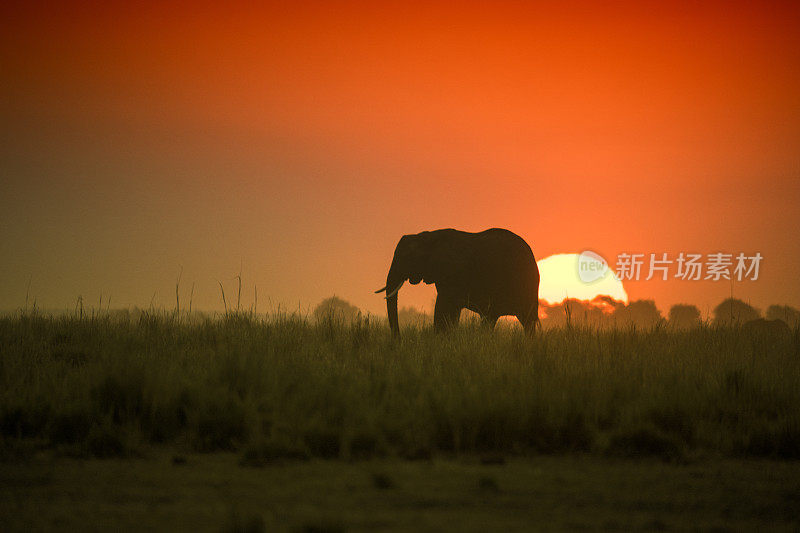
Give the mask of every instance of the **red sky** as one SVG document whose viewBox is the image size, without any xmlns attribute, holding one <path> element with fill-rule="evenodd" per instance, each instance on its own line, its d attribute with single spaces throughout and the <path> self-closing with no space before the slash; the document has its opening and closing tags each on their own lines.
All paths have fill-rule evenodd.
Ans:
<svg viewBox="0 0 800 533">
<path fill-rule="evenodd" d="M 619 252 L 759 252 L 764 256 L 760 281 L 734 284 L 734 294 L 763 308 L 772 303 L 800 305 L 800 284 L 795 273 L 800 247 L 795 236 L 800 203 L 800 3 L 712 2 L 697 5 L 635 3 L 538 5 L 533 3 L 330 3 L 325 7 L 293 2 L 281 7 L 156 3 L 143 8 L 64 4 L 57 8 L 3 7 L 0 40 L 2 59 L 0 181 L 0 309 L 24 305 L 27 283 L 40 306 L 67 307 L 81 294 L 88 302 L 111 296 L 111 306 L 173 305 L 175 277 L 183 267 L 184 299 L 195 282 L 194 306 L 220 309 L 217 279 L 233 291 L 241 267 L 249 306 L 256 284 L 260 303 L 305 309 L 334 293 L 371 312 L 383 313 L 382 300 L 371 291 L 382 286 L 394 246 L 402 234 L 448 226 L 473 231 L 497 226 L 510 228 L 527 239 L 537 257 L 591 249 L 613 261 Z M 697 303 L 703 311 L 731 293 L 730 283 L 653 281 L 625 284 L 631 298 L 654 298 L 663 311 L 677 302 Z M 414 287 L 401 293 L 401 303 L 429 306 L 434 290 Z"/>
</svg>

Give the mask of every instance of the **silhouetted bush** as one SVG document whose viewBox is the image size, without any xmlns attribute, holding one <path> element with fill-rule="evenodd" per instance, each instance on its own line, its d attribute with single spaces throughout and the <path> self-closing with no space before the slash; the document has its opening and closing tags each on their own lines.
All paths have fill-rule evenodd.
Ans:
<svg viewBox="0 0 800 533">
<path fill-rule="evenodd" d="M 749 321 L 760 318 L 760 312 L 756 309 L 743 301 L 733 298 L 728 298 L 714 308 L 713 312 L 715 324 L 721 326 L 734 326 L 741 325 Z"/>
<path fill-rule="evenodd" d="M 325 321 L 329 321 L 349 323 L 356 319 L 361 313 L 357 307 L 342 299 L 336 296 L 332 296 L 322 301 L 315 308 L 313 312 L 313 317 L 317 323 L 321 323 Z"/>
<path fill-rule="evenodd" d="M 800 327 L 800 310 L 790 306 L 771 305 L 767 308 L 766 317 L 769 320 L 782 320 L 791 328 L 796 328 Z"/>
<path fill-rule="evenodd" d="M 742 329 L 750 338 L 754 346 L 760 342 L 762 344 L 766 341 L 771 341 L 788 337 L 791 332 L 790 328 L 783 320 L 779 319 L 769 320 L 760 318 L 746 322 L 742 325 Z"/>
<path fill-rule="evenodd" d="M 646 329 L 656 326 L 664 321 L 653 300 L 636 300 L 627 304 L 607 296 L 598 296 L 590 301 L 571 299 L 566 299 L 562 302 L 554 304 L 547 304 L 547 302 L 540 302 L 541 309 L 546 315 L 542 322 L 542 326 L 548 328 L 556 327 L 573 326 L 596 329 L 636 327 Z"/>
<path fill-rule="evenodd" d="M 654 327 L 663 322 L 663 319 L 653 300 L 638 300 L 630 302 L 627 306 L 618 307 L 614 312 L 612 317 L 618 327 L 624 327 L 633 326 L 637 328 L 648 329 Z"/>
<path fill-rule="evenodd" d="M 614 326 L 613 314 L 616 310 L 625 307 L 625 303 L 606 296 L 598 296 L 590 301 L 586 301 L 574 299 L 567 299 L 557 304 L 550 304 L 540 299 L 540 309 L 546 316 L 541 320 L 542 326 L 547 328 L 562 327 L 568 325 L 601 329 Z"/>
<path fill-rule="evenodd" d="M 696 306 L 689 304 L 676 304 L 670 308 L 668 316 L 668 323 L 672 328 L 679 329 L 691 329 L 700 326 L 701 316 L 700 310 Z"/>
</svg>

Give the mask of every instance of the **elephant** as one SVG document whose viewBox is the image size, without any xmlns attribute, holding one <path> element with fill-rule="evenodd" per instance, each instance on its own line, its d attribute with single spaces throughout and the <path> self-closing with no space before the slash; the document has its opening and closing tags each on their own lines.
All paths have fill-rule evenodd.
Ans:
<svg viewBox="0 0 800 533">
<path fill-rule="evenodd" d="M 397 244 L 384 287 L 375 291 L 376 294 L 386 291 L 387 314 L 393 337 L 399 337 L 398 306 L 398 292 L 406 280 L 415 285 L 421 282 L 435 285 L 437 292 L 434 314 L 434 330 L 441 332 L 457 324 L 463 307 L 480 314 L 483 325 L 493 329 L 500 316 L 515 315 L 528 333 L 532 334 L 538 324 L 538 293 L 540 278 L 538 267 L 531 248 L 521 237 L 506 229 L 496 228 L 474 233 L 448 228 L 403 236 Z"/>
</svg>

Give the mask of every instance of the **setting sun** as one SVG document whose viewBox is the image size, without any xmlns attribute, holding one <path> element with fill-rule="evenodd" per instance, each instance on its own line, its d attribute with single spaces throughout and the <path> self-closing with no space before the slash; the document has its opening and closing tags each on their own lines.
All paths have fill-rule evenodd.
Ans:
<svg viewBox="0 0 800 533">
<path fill-rule="evenodd" d="M 569 298 L 589 301 L 598 296 L 609 296 L 617 300 L 628 303 L 628 296 L 621 282 L 605 263 L 595 262 L 600 267 L 594 275 L 589 278 L 580 279 L 579 264 L 583 254 L 568 253 L 551 255 L 539 261 L 540 280 L 539 297 L 549 303 L 557 303 Z"/>
</svg>

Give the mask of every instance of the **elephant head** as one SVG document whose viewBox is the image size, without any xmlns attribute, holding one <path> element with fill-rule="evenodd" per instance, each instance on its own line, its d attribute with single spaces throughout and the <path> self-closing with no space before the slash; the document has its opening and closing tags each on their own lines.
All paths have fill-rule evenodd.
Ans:
<svg viewBox="0 0 800 533">
<path fill-rule="evenodd" d="M 432 232 L 423 232 L 418 234 L 403 236 L 397 244 L 391 265 L 387 275 L 386 286 L 374 292 L 378 293 L 386 291 L 387 311 L 390 327 L 394 336 L 399 336 L 399 327 L 397 310 L 398 302 L 398 291 L 407 279 L 412 284 L 423 282 L 427 284 L 433 284 L 447 278 L 449 272 L 452 268 L 452 260 L 441 238 L 437 238 L 436 234 Z"/>
</svg>

